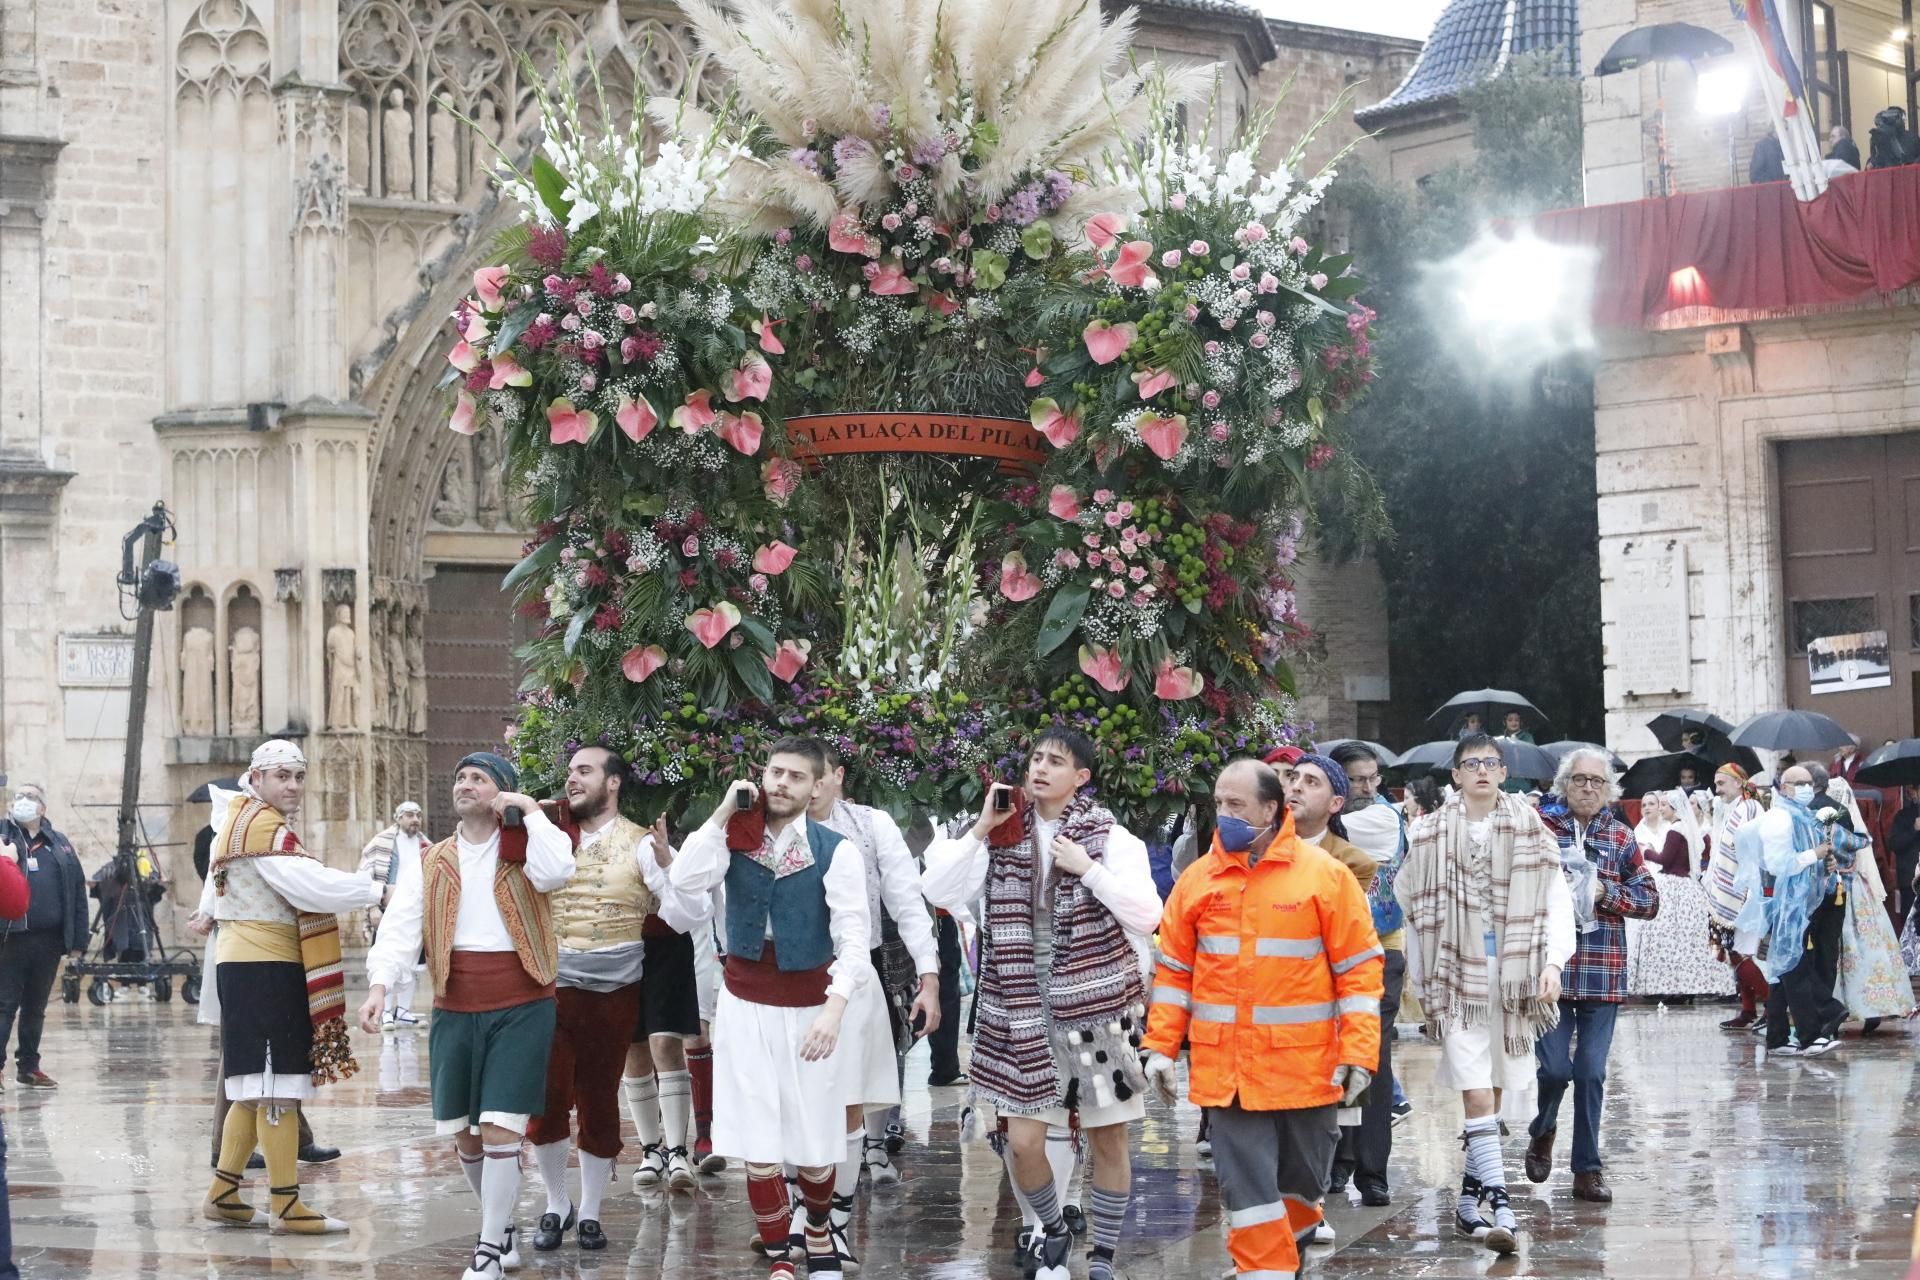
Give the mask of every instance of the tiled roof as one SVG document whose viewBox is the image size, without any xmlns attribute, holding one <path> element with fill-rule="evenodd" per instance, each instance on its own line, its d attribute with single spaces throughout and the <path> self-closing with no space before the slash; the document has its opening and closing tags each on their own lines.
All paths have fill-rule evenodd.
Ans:
<svg viewBox="0 0 1920 1280">
<path fill-rule="evenodd" d="M 1396 91 L 1380 102 L 1356 112 L 1356 122 L 1369 129 L 1391 124 L 1395 116 L 1408 109 L 1444 103 L 1507 62 L 1512 55 L 1538 51 L 1556 51 L 1557 70 L 1566 75 L 1578 75 L 1578 0 L 1452 0 L 1440 15 L 1420 56 Z"/>
</svg>

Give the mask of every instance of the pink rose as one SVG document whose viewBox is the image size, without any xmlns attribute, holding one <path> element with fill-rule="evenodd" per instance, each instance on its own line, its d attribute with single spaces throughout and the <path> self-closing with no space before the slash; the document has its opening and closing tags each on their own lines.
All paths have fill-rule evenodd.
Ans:
<svg viewBox="0 0 1920 1280">
<path fill-rule="evenodd" d="M 1117 578 L 1107 584 L 1107 593 L 1116 600 L 1124 599 L 1126 595 L 1126 585 Z"/>
<path fill-rule="evenodd" d="M 1096 533 L 1089 533 L 1084 535 L 1082 540 L 1085 547 L 1096 549 L 1100 547 L 1101 543 L 1100 535 Z"/>
<path fill-rule="evenodd" d="M 1196 322 L 1200 314 L 1198 306 L 1192 304 L 1188 304 L 1185 310 L 1185 318 L 1190 323 Z"/>
<path fill-rule="evenodd" d="M 584 391 L 592 391 L 597 385 L 597 375 L 591 371 L 582 374 L 579 379 L 579 386 Z"/>
<path fill-rule="evenodd" d="M 1255 331 L 1248 339 L 1250 346 L 1256 350 L 1263 349 L 1269 345 L 1269 335 L 1264 331 Z"/>
<path fill-rule="evenodd" d="M 623 324 L 634 324 L 637 319 L 637 312 L 629 304 L 621 303 L 616 306 L 616 315 Z"/>
<path fill-rule="evenodd" d="M 1245 281 L 1249 279 L 1251 274 L 1250 266 L 1244 262 L 1236 265 L 1230 273 L 1232 278 L 1237 281 Z"/>
<path fill-rule="evenodd" d="M 605 337 L 596 331 L 589 330 L 581 335 L 581 344 L 588 352 L 597 351 L 607 343 Z"/>
<path fill-rule="evenodd" d="M 752 591 L 763 594 L 770 590 L 770 581 L 767 575 L 756 573 L 749 577 L 748 584 Z"/>
<path fill-rule="evenodd" d="M 575 332 L 581 328 L 582 322 L 578 314 L 569 311 L 560 321 L 560 326 L 564 331 Z"/>
<path fill-rule="evenodd" d="M 698 536 L 690 534 L 684 538 L 680 548 L 682 555 L 689 557 L 697 556 L 700 549 L 700 542 Z"/>
<path fill-rule="evenodd" d="M 1308 252 L 1310 247 L 1307 241 L 1302 237 L 1296 236 L 1289 241 L 1289 248 L 1294 254 L 1303 256 Z"/>
<path fill-rule="evenodd" d="M 1145 567 L 1137 565 L 1128 570 L 1128 576 L 1130 580 L 1136 583 L 1140 583 L 1146 578 L 1148 571 Z"/>
<path fill-rule="evenodd" d="M 1324 290 L 1329 282 L 1325 273 L 1315 273 L 1310 277 L 1308 282 L 1314 290 Z"/>
<path fill-rule="evenodd" d="M 1257 220 L 1249 223 L 1241 230 L 1248 244 L 1262 243 L 1268 236 L 1268 228 Z"/>
<path fill-rule="evenodd" d="M 901 224 L 901 217 L 896 213 L 890 212 L 882 216 L 881 223 L 884 230 L 891 232 L 897 230 Z"/>
<path fill-rule="evenodd" d="M 1257 285 L 1257 291 L 1261 294 L 1270 294 L 1277 291 L 1279 287 L 1279 280 L 1271 273 L 1263 273 Z"/>
<path fill-rule="evenodd" d="M 1124 519 L 1118 511 L 1109 511 L 1103 517 L 1103 523 L 1110 528 L 1118 528 L 1124 523 Z"/>
<path fill-rule="evenodd" d="M 1195 239 L 1188 247 L 1188 254 L 1194 257 L 1207 257 L 1210 252 L 1210 247 L 1206 241 Z"/>
<path fill-rule="evenodd" d="M 1090 568 L 1102 568 L 1105 562 L 1104 557 L 1098 552 L 1090 551 L 1085 560 Z"/>
<path fill-rule="evenodd" d="M 1118 514 L 1124 518 L 1132 517 L 1135 508 L 1133 503 L 1129 501 L 1121 501 L 1116 508 Z"/>
<path fill-rule="evenodd" d="M 790 244 L 794 234 L 790 228 L 783 227 L 777 230 L 774 237 L 776 244 L 784 247 Z"/>
<path fill-rule="evenodd" d="M 1103 488 L 1095 491 L 1093 498 L 1094 502 L 1098 505 L 1104 506 L 1110 504 L 1114 498 L 1113 490 Z"/>
<path fill-rule="evenodd" d="M 1276 323 L 1276 316 L 1272 311 L 1262 310 L 1257 315 L 1257 321 L 1262 329 L 1272 329 Z"/>
<path fill-rule="evenodd" d="M 1079 568 L 1081 562 L 1078 554 L 1069 549 L 1063 548 L 1055 553 L 1055 560 L 1056 564 L 1070 571 Z"/>
<path fill-rule="evenodd" d="M 1170 209 L 1176 212 L 1184 211 L 1188 204 L 1187 196 L 1182 192 L 1175 192 L 1169 197 L 1168 204 Z"/>
<path fill-rule="evenodd" d="M 1217 390 L 1210 389 L 1202 395 L 1202 406 L 1208 409 L 1213 409 L 1218 407 L 1221 401 L 1221 396 Z"/>
<path fill-rule="evenodd" d="M 802 254 L 796 257 L 793 264 L 795 271 L 800 274 L 811 274 L 814 264 L 810 255 Z"/>
<path fill-rule="evenodd" d="M 577 299 L 575 306 L 577 313 L 584 317 L 591 313 L 594 301 L 588 296 L 583 296 Z"/>
<path fill-rule="evenodd" d="M 1217 340 L 1209 340 L 1204 344 L 1203 349 L 1204 353 L 1209 357 L 1217 356 L 1221 349 L 1221 343 Z"/>
<path fill-rule="evenodd" d="M 1228 424 L 1224 422 L 1216 422 L 1210 429 L 1211 438 L 1216 442 L 1223 443 L 1229 439 L 1230 431 Z"/>
<path fill-rule="evenodd" d="M 1178 249 L 1171 249 L 1162 253 L 1160 261 L 1163 268 L 1171 270 L 1176 269 L 1180 266 L 1184 257 Z"/>
</svg>

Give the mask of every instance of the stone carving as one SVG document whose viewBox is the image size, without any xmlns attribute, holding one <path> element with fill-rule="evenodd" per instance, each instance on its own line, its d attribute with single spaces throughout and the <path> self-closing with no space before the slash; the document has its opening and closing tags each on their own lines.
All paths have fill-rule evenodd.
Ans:
<svg viewBox="0 0 1920 1280">
<path fill-rule="evenodd" d="M 473 439 L 475 458 L 475 517 L 483 529 L 495 529 L 505 514 L 503 487 L 503 464 L 500 427 L 490 424 L 479 431 Z"/>
<path fill-rule="evenodd" d="M 408 665 L 403 629 L 396 608 L 395 616 L 390 618 L 386 636 L 387 696 L 389 700 L 388 723 L 394 729 L 405 733 L 410 725 Z"/>
<path fill-rule="evenodd" d="M 365 195 L 370 189 L 370 119 L 366 105 L 356 96 L 347 106 L 347 180 L 350 192 L 357 195 Z"/>
<path fill-rule="evenodd" d="M 407 108 L 405 93 L 399 88 L 393 88 L 388 95 L 389 106 L 382 111 L 383 193 L 391 198 L 412 199 L 414 195 L 413 144 L 414 118 Z"/>
<path fill-rule="evenodd" d="M 439 203 L 452 203 L 457 199 L 460 187 L 458 171 L 459 166 L 455 118 L 444 106 L 437 104 L 431 110 L 429 118 L 429 199 Z"/>
<path fill-rule="evenodd" d="M 300 603 L 303 595 L 303 571 L 297 568 L 282 568 L 274 570 L 276 600 L 282 603 Z"/>
<path fill-rule="evenodd" d="M 346 222 L 345 170 L 338 160 L 329 155 L 319 155 L 309 160 L 306 174 L 296 182 L 294 203 L 295 227 L 302 229 L 339 233 L 344 231 Z"/>
<path fill-rule="evenodd" d="M 475 186 L 482 184 L 486 176 L 493 171 L 498 159 L 494 150 L 501 137 L 501 126 L 493 99 L 483 96 L 478 105 L 478 112 L 474 119 L 477 127 L 473 132 L 470 172 L 470 181 Z"/>
<path fill-rule="evenodd" d="M 185 632 L 181 645 L 182 690 L 180 704 L 179 726 L 182 735 L 190 737 L 210 737 L 215 732 L 215 650 L 213 633 L 205 627 L 195 626 Z"/>
<path fill-rule="evenodd" d="M 244 625 L 234 633 L 230 654 L 230 700 L 229 731 L 237 737 L 260 733 L 262 720 L 260 694 L 261 655 L 259 634 L 254 628 Z"/>
<path fill-rule="evenodd" d="M 357 639 L 352 625 L 353 609 L 343 603 L 335 608 L 334 621 L 326 633 L 325 643 L 328 687 L 326 724 L 330 730 L 340 731 L 358 729 L 361 691 L 358 666 Z"/>
<path fill-rule="evenodd" d="M 472 456 L 468 442 L 464 440 L 456 440 L 442 476 L 437 498 L 432 514 L 437 523 L 454 528 L 466 523 L 474 508 L 474 493 L 469 471 Z"/>
<path fill-rule="evenodd" d="M 328 605 L 352 604 L 356 601 L 355 571 L 350 568 L 328 568 L 322 570 L 322 598 Z"/>
<path fill-rule="evenodd" d="M 406 639 L 409 715 L 409 727 L 414 734 L 424 734 L 427 729 L 427 699 L 422 610 L 415 608 L 407 611 Z"/>
<path fill-rule="evenodd" d="M 371 641 L 369 647 L 369 654 L 371 673 L 369 705 L 372 727 L 387 727 L 389 723 L 387 699 L 383 692 L 388 686 L 384 640 L 387 612 L 387 608 L 377 605 L 370 612 Z"/>
</svg>

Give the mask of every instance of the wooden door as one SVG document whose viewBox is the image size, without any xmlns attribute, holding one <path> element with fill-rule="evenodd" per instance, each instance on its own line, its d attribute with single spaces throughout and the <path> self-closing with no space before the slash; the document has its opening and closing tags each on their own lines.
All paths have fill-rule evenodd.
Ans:
<svg viewBox="0 0 1920 1280">
<path fill-rule="evenodd" d="M 515 615 L 510 597 L 499 588 L 507 567 L 441 566 L 429 580 L 425 644 L 427 666 L 429 795 L 424 798 L 431 830 L 450 830 L 452 818 L 447 794 L 455 764 L 467 753 L 481 748 L 512 756 L 503 746 L 504 731 L 518 718 L 516 695 L 523 671 L 513 653 L 527 638 L 527 623 Z"/>
</svg>

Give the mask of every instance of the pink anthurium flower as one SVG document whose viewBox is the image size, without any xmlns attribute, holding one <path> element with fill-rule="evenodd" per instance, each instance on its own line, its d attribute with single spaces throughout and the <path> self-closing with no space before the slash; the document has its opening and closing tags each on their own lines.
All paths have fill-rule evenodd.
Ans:
<svg viewBox="0 0 1920 1280">
<path fill-rule="evenodd" d="M 550 403 L 546 412 L 550 427 L 550 441 L 555 445 L 570 443 L 586 444 L 597 425 L 597 416 L 591 410 L 577 409 L 569 399 L 559 398 Z"/>
<path fill-rule="evenodd" d="M 778 576 L 788 568 L 798 553 L 796 549 L 778 540 L 758 547 L 752 559 L 752 566 L 755 571 L 770 576 Z"/>
<path fill-rule="evenodd" d="M 648 400 L 643 395 L 623 402 L 615 413 L 616 424 L 629 439 L 636 443 L 645 439 L 658 423 L 658 416 Z"/>
<path fill-rule="evenodd" d="M 1015 551 L 1007 554 L 1002 563 L 999 590 L 1004 597 L 1015 602 L 1022 602 L 1033 598 L 1042 588 L 1041 579 L 1029 570 L 1022 552 Z"/>
<path fill-rule="evenodd" d="M 1076 492 L 1071 487 L 1064 485 L 1054 485 L 1049 496 L 1049 510 L 1054 517 L 1066 521 L 1073 521 L 1081 511 Z"/>
<path fill-rule="evenodd" d="M 533 373 L 522 366 L 507 352 L 501 352 L 491 359 L 490 390 L 502 390 L 508 387 L 527 387 L 533 384 Z"/>
<path fill-rule="evenodd" d="M 1148 281 L 1157 279 L 1149 264 L 1153 247 L 1150 241 L 1133 241 L 1123 246 L 1108 272 L 1114 283 L 1126 287 L 1145 287 Z"/>
<path fill-rule="evenodd" d="M 784 683 L 791 683 L 808 660 L 812 643 L 809 639 L 781 641 L 774 655 L 762 657 L 771 675 Z"/>
<path fill-rule="evenodd" d="M 1094 248 L 1103 251 L 1111 247 L 1116 243 L 1118 234 L 1124 230 L 1126 225 L 1123 215 L 1116 212 L 1103 212 L 1088 220 L 1086 227 L 1087 238 Z"/>
<path fill-rule="evenodd" d="M 478 269 L 473 273 L 472 282 L 479 301 L 488 312 L 497 312 L 504 301 L 501 290 L 510 272 L 505 266 L 491 266 Z"/>
<path fill-rule="evenodd" d="M 1170 655 L 1160 663 L 1155 672 L 1155 695 L 1163 700 L 1172 701 L 1185 700 L 1199 695 L 1205 688 L 1205 678 L 1190 667 L 1175 667 Z"/>
<path fill-rule="evenodd" d="M 705 648 L 712 649 L 717 645 L 739 624 L 742 615 L 740 609 L 731 602 L 722 602 L 709 608 L 700 609 L 689 615 L 683 620 L 683 624 Z"/>
<path fill-rule="evenodd" d="M 865 231 L 861 224 L 858 209 L 850 208 L 839 211 L 829 226 L 829 245 L 836 251 L 870 257 L 878 257 L 880 252 L 879 240 Z"/>
<path fill-rule="evenodd" d="M 1137 386 L 1142 400 L 1150 400 L 1161 392 L 1177 385 L 1178 380 L 1175 375 L 1165 369 L 1141 369 L 1130 375 Z"/>
<path fill-rule="evenodd" d="M 945 292 L 935 291 L 930 294 L 927 301 L 930 308 L 943 316 L 952 316 L 961 310 L 961 305 Z"/>
<path fill-rule="evenodd" d="M 1118 359 L 1134 343 L 1138 335 L 1137 327 L 1131 321 L 1116 325 L 1104 320 L 1096 320 L 1089 323 L 1083 332 L 1083 340 L 1092 359 L 1099 365 L 1109 364 Z"/>
<path fill-rule="evenodd" d="M 1125 689 L 1130 682 L 1131 674 L 1115 650 L 1110 648 L 1081 646 L 1078 652 L 1078 662 L 1081 671 L 1108 692 L 1117 693 Z"/>
<path fill-rule="evenodd" d="M 911 295 L 917 291 L 917 287 L 907 275 L 899 259 L 893 259 L 881 265 L 869 283 L 869 290 L 876 295 L 893 296 Z"/>
<path fill-rule="evenodd" d="M 1065 412 L 1053 398 L 1037 399 L 1031 407 L 1030 419 L 1034 428 L 1042 433 L 1057 448 L 1065 448 L 1076 439 L 1080 428 L 1078 415 Z"/>
<path fill-rule="evenodd" d="M 670 418 L 672 425 L 689 435 L 694 434 L 712 425 L 719 415 L 710 403 L 713 392 L 703 389 L 690 394 L 682 405 L 673 411 Z"/>
<path fill-rule="evenodd" d="M 786 349 L 775 332 L 777 326 L 786 322 L 786 318 L 771 319 L 764 312 L 760 319 L 752 323 L 752 331 L 758 336 L 760 349 L 764 352 L 775 355 L 784 354 Z"/>
<path fill-rule="evenodd" d="M 1158 457 L 1164 461 L 1172 459 L 1179 451 L 1187 438 L 1188 430 L 1187 418 L 1183 415 L 1164 416 L 1153 414 L 1144 414 L 1136 421 L 1136 429 L 1142 441 Z"/>
<path fill-rule="evenodd" d="M 477 431 L 476 417 L 477 401 L 473 395 L 464 390 L 457 394 L 455 407 L 449 423 L 450 429 L 464 435 L 474 435 Z"/>
<path fill-rule="evenodd" d="M 630 682 L 643 683 L 667 662 L 667 654 L 660 645 L 636 646 L 624 654 L 620 664 L 624 675 Z"/>
<path fill-rule="evenodd" d="M 762 467 L 763 490 L 767 499 L 783 506 L 797 488 L 802 472 L 802 467 L 790 458 L 771 458 Z"/>
<path fill-rule="evenodd" d="M 463 313 L 459 322 L 459 330 L 468 343 L 478 343 L 492 334 L 491 325 L 486 315 L 470 304 L 468 309 Z"/>
<path fill-rule="evenodd" d="M 472 347 L 469 342 L 462 340 L 451 349 L 448 356 L 449 363 L 462 373 L 472 372 L 481 362 L 482 358 L 479 352 Z"/>
<path fill-rule="evenodd" d="M 749 354 L 740 367 L 733 370 L 727 400 L 735 402 L 749 400 L 764 401 L 771 387 L 772 377 L 771 367 L 765 359 L 755 354 Z"/>
<path fill-rule="evenodd" d="M 757 413 L 751 412 L 739 415 L 722 414 L 713 429 L 720 438 L 744 455 L 750 456 L 758 451 L 763 437 L 763 421 Z"/>
</svg>

